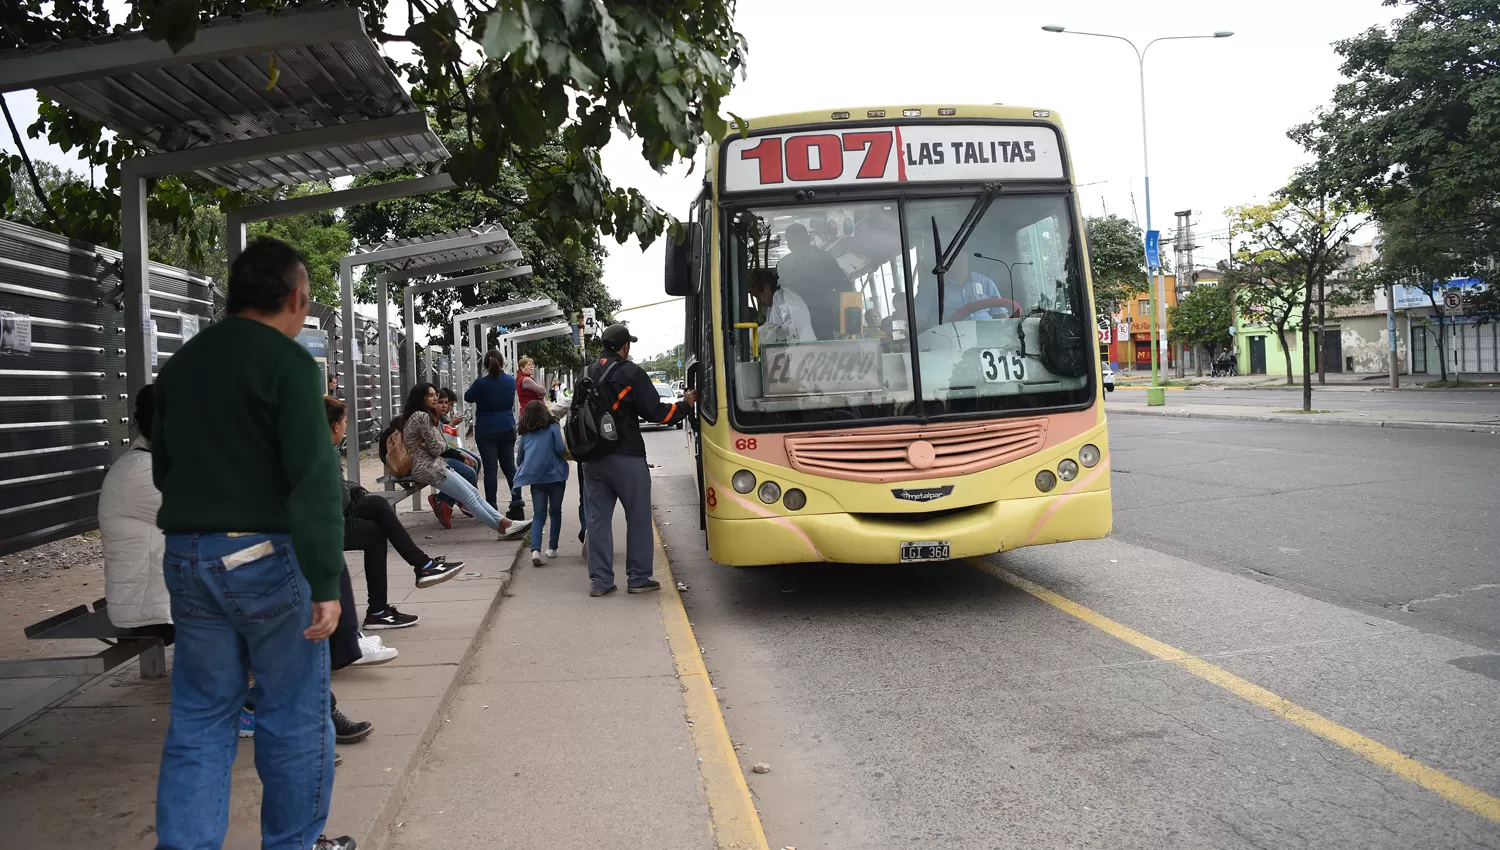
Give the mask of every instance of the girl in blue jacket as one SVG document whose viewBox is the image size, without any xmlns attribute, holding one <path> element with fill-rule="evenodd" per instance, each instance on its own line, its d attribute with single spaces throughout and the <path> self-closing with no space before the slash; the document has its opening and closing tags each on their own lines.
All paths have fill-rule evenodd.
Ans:
<svg viewBox="0 0 1500 850">
<path fill-rule="evenodd" d="M 568 473 L 567 451 L 559 425 L 554 422 L 544 402 L 533 399 L 523 410 L 516 429 L 519 435 L 516 459 L 517 469 L 514 484 L 516 488 L 530 485 L 534 518 L 531 531 L 531 559 L 534 566 L 540 567 L 545 563 L 541 549 L 544 518 L 549 530 L 549 544 L 545 554 L 548 559 L 556 556 L 561 533 L 562 505 Z"/>
</svg>

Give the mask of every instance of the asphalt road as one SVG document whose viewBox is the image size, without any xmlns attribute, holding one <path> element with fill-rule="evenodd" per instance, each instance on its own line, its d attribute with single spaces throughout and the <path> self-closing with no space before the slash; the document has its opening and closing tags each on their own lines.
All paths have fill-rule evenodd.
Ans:
<svg viewBox="0 0 1500 850">
<path fill-rule="evenodd" d="M 1489 819 L 1461 805 L 1465 788 L 1500 796 L 1500 604 L 1495 519 L 1500 442 L 1489 435 L 1121 417 L 1111 421 L 1117 534 L 1108 540 L 1020 550 L 986 559 L 989 571 L 960 562 L 909 568 L 815 565 L 736 570 L 709 562 L 697 524 L 691 461 L 681 431 L 648 435 L 658 522 L 727 719 L 745 766 L 766 761 L 770 774 L 746 773 L 773 848 L 1164 848 L 1500 848 L 1500 809 Z M 1109 621 L 1214 664 L 1213 682 L 1111 635 Z M 1424 787 L 1354 752 L 1363 740 L 1393 748 L 1447 780 Z M 1338 726 L 1321 737 L 1274 699 L 1283 698 Z M 1065 611 L 1016 586 L 1029 580 L 1084 608 Z M 1281 716 L 1254 702 L 1256 686 L 1268 690 Z"/>
<path fill-rule="evenodd" d="M 1492 414 L 1500 421 L 1500 391 L 1373 391 L 1364 388 L 1331 386 L 1326 388 L 1314 387 L 1313 404 L 1316 409 L 1347 410 L 1363 410 L 1376 409 L 1410 411 L 1455 412 L 1471 414 Z M 1275 405 L 1288 408 L 1301 408 L 1301 385 L 1294 388 L 1236 389 L 1189 389 L 1168 391 L 1168 401 L 1173 404 L 1212 404 Z M 1119 389 L 1113 395 L 1118 397 L 1144 396 L 1143 391 L 1135 389 Z"/>
</svg>

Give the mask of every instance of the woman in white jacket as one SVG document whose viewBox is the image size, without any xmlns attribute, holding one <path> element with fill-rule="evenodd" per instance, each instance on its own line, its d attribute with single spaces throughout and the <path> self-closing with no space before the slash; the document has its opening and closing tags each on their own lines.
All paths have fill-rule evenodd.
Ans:
<svg viewBox="0 0 1500 850">
<path fill-rule="evenodd" d="M 164 535 L 155 522 L 162 496 L 153 483 L 150 433 L 154 409 L 153 386 L 147 385 L 135 397 L 134 421 L 139 432 L 128 450 L 112 464 L 104 479 L 99 497 L 98 516 L 105 566 L 107 611 L 111 622 L 117 627 L 128 628 L 171 623 L 170 598 L 163 576 Z"/>
</svg>

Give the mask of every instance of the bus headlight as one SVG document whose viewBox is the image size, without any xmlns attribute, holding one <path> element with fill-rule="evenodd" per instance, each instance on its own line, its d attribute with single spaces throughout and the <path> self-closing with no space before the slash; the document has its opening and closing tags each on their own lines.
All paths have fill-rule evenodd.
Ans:
<svg viewBox="0 0 1500 850">
<path fill-rule="evenodd" d="M 774 504 L 778 501 L 781 495 L 781 491 L 779 485 L 772 481 L 766 481 L 760 485 L 758 496 L 762 502 L 769 505 Z"/>
<path fill-rule="evenodd" d="M 756 481 L 754 474 L 747 470 L 740 470 L 733 475 L 731 482 L 734 490 L 741 494 L 749 494 L 755 489 Z"/>
<path fill-rule="evenodd" d="M 1079 459 L 1083 466 L 1087 468 L 1092 468 L 1098 464 L 1101 458 L 1101 453 L 1097 446 L 1090 444 L 1086 444 L 1080 448 Z"/>
<path fill-rule="evenodd" d="M 1065 459 L 1059 463 L 1057 471 L 1060 479 L 1065 482 L 1073 481 L 1077 476 L 1079 472 L 1079 468 L 1078 463 L 1070 459 Z"/>
<path fill-rule="evenodd" d="M 1049 470 L 1042 470 L 1036 475 L 1035 484 L 1038 490 L 1045 493 L 1054 489 L 1057 483 L 1057 478 L 1055 474 Z"/>
<path fill-rule="evenodd" d="M 801 509 L 807 505 L 807 499 L 805 493 L 799 489 L 792 488 L 786 491 L 783 497 L 783 503 L 789 510 L 796 511 Z"/>
</svg>

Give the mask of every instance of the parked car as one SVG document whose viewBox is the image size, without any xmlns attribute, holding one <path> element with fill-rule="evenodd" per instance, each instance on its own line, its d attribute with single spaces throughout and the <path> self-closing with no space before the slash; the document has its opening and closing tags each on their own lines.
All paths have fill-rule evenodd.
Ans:
<svg viewBox="0 0 1500 850">
<path fill-rule="evenodd" d="M 684 400 L 683 395 L 675 388 L 669 384 L 658 382 L 652 382 L 663 402 L 669 404 L 681 404 Z M 666 427 L 644 419 L 640 421 L 643 426 Z M 683 428 L 683 420 L 679 420 L 674 427 L 678 429 Z"/>
<path fill-rule="evenodd" d="M 1109 363 L 1101 363 L 1101 372 L 1103 385 L 1106 392 L 1112 392 L 1115 388 L 1115 374 Z"/>
</svg>

